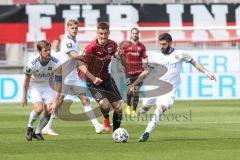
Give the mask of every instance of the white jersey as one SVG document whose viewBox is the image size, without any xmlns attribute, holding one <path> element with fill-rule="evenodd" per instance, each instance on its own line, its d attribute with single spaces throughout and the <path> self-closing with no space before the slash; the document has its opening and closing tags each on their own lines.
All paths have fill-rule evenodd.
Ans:
<svg viewBox="0 0 240 160">
<path fill-rule="evenodd" d="M 74 52 L 78 54 L 79 54 L 79 46 L 77 41 L 70 38 L 70 36 L 66 35 L 63 39 L 61 43 L 61 49 L 60 54 L 62 66 L 62 70 L 64 82 L 66 84 L 70 84 L 75 81 L 79 81 L 77 70 L 78 60 L 75 60 L 71 58 L 68 54 L 73 51 Z"/>
<path fill-rule="evenodd" d="M 168 54 L 158 53 L 158 58 L 154 58 L 152 62 L 156 63 L 160 64 L 159 63 L 167 68 L 167 72 L 161 77 L 160 76 L 160 80 L 162 80 L 172 84 L 173 88 L 173 90 L 169 93 L 175 96 L 175 93 L 177 89 L 180 78 L 180 75 L 182 67 L 182 63 L 184 62 L 188 63 L 192 61 L 192 57 L 185 53 L 184 51 L 171 48 L 170 53 L 171 54 Z"/>
<path fill-rule="evenodd" d="M 47 84 L 49 83 L 49 79 L 54 72 L 61 64 L 56 58 L 52 57 L 51 57 L 49 62 L 45 65 L 42 65 L 40 62 L 40 57 L 39 55 L 33 58 L 33 59 L 29 61 L 25 67 L 24 72 L 26 74 L 31 75 L 30 84 Z"/>
</svg>

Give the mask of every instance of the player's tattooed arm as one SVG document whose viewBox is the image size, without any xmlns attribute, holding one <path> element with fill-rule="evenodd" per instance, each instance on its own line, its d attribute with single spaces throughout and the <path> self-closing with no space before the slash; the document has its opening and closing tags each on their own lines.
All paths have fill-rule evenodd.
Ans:
<svg viewBox="0 0 240 160">
<path fill-rule="evenodd" d="M 144 58 L 142 59 L 143 65 L 143 67 L 144 69 L 148 67 L 148 58 Z"/>
<path fill-rule="evenodd" d="M 29 83 L 31 78 L 31 75 L 29 74 L 25 74 L 24 82 L 23 85 L 23 89 L 22 102 L 23 108 L 26 104 L 27 106 L 27 92 L 29 87 Z"/>
<path fill-rule="evenodd" d="M 215 77 L 214 73 L 207 71 L 207 69 L 198 62 L 193 59 L 192 59 L 190 63 L 197 69 L 201 72 L 207 75 L 211 80 L 215 80 L 216 82 L 216 75 Z"/>
<path fill-rule="evenodd" d="M 134 82 L 134 83 L 129 86 L 129 88 L 128 92 L 133 92 L 134 91 L 134 87 L 141 83 L 150 73 L 152 71 L 153 67 L 148 66 L 146 67 L 145 68 L 143 72 L 142 72 Z"/>
</svg>

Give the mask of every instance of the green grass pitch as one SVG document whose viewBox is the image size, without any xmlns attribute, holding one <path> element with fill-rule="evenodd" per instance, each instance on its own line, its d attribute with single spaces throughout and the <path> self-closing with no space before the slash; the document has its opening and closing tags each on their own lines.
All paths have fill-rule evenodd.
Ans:
<svg viewBox="0 0 240 160">
<path fill-rule="evenodd" d="M 124 115 L 122 127 L 129 132 L 130 138 L 127 143 L 118 144 L 113 142 L 111 134 L 96 134 L 89 121 L 79 122 L 69 122 L 58 119 L 54 122 L 54 130 L 60 134 L 59 136 L 45 136 L 45 141 L 39 142 L 35 141 L 27 142 L 24 137 L 29 114 L 32 108 L 30 104 L 26 109 L 19 104 L 0 104 L 0 160 L 41 160 L 45 159 L 72 160 L 125 160 L 147 160 L 202 160 L 206 159 L 217 160 L 238 160 L 240 156 L 240 101 L 236 100 L 230 101 L 177 101 L 171 110 L 167 112 L 160 125 L 156 128 L 147 142 L 140 144 L 137 140 L 146 128 L 147 121 L 150 119 L 150 115 L 142 116 L 132 119 Z M 72 108 L 72 112 L 76 113 L 81 111 L 75 103 Z M 152 107 L 150 113 L 154 112 Z"/>
</svg>

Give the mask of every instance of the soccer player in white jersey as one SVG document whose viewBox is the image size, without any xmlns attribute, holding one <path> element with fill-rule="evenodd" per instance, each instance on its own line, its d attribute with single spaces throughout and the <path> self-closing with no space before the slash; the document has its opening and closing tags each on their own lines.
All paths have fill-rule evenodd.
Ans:
<svg viewBox="0 0 240 160">
<path fill-rule="evenodd" d="M 80 90 L 79 88 L 81 81 L 78 76 L 78 70 L 77 72 L 78 65 L 81 59 L 82 59 L 82 55 L 79 52 L 79 47 L 76 38 L 78 31 L 78 21 L 73 19 L 70 19 L 67 23 L 67 33 L 63 39 L 62 38 L 61 47 L 61 57 L 62 68 L 63 78 L 64 84 L 62 90 L 65 95 L 69 94 L 70 95 L 76 95 L 81 101 L 83 105 L 84 109 L 95 128 L 96 133 L 101 133 L 103 130 L 103 125 L 99 123 L 94 113 L 95 112 L 91 112 L 92 108 L 90 101 L 86 94 L 84 90 Z M 96 78 L 93 80 L 95 84 L 97 83 L 97 79 Z M 62 98 L 63 100 L 63 95 Z"/>
<path fill-rule="evenodd" d="M 51 51 L 51 55 L 56 58 L 59 59 L 60 59 L 60 39 L 56 38 L 52 41 Z"/>
<path fill-rule="evenodd" d="M 26 136 L 26 140 L 30 141 L 34 138 L 40 141 L 44 140 L 40 132 L 45 125 L 48 121 L 52 112 L 54 112 L 60 99 L 62 82 L 61 83 L 62 78 L 61 71 L 61 63 L 55 58 L 50 55 L 51 45 L 48 41 L 43 40 L 37 43 L 37 48 L 40 54 L 32 60 L 28 62 L 28 63 L 25 67 L 24 71 L 25 73 L 25 77 L 23 87 L 23 93 L 22 102 L 23 106 L 27 105 L 27 94 L 28 88 L 30 94 L 31 100 L 33 104 L 33 110 L 30 114 Z M 54 73 L 55 75 L 56 89 L 51 88 L 49 81 L 50 78 Z M 33 130 L 34 126 L 33 125 L 36 120 L 43 111 L 44 109 L 44 113 L 42 115 L 38 126 L 34 133 Z"/>
<path fill-rule="evenodd" d="M 160 120 L 161 115 L 167 110 L 171 108 L 173 104 L 175 99 L 175 95 L 180 77 L 181 69 L 184 62 L 192 64 L 193 66 L 201 72 L 205 74 L 209 77 L 210 80 L 215 80 L 216 82 L 216 78 L 214 74 L 208 71 L 200 64 L 187 54 L 184 51 L 176 49 L 172 47 L 172 39 L 171 35 L 167 33 L 164 33 L 159 36 L 159 43 L 161 51 L 157 60 L 155 57 L 156 62 L 152 62 L 155 63 L 159 63 L 167 68 L 167 72 L 162 76 L 161 75 L 160 80 L 162 80 L 171 84 L 172 85 L 172 89 L 169 93 L 159 96 L 155 98 L 150 98 L 146 100 L 143 101 L 143 107 L 139 111 L 146 112 L 152 105 L 156 104 L 156 109 L 152 118 L 150 122 L 149 122 L 145 131 L 142 135 L 139 140 L 139 142 L 146 142 L 153 130 L 158 124 Z M 140 76 L 144 76 L 144 72 L 143 74 Z"/>
<path fill-rule="evenodd" d="M 59 135 L 59 134 L 55 132 L 52 128 L 52 125 L 53 121 L 56 117 L 56 113 L 52 113 L 50 118 L 46 126 L 42 129 L 42 133 L 48 135 L 56 136 Z M 59 60 L 60 62 L 60 40 L 57 38 L 52 41 L 51 52 L 51 56 Z"/>
</svg>

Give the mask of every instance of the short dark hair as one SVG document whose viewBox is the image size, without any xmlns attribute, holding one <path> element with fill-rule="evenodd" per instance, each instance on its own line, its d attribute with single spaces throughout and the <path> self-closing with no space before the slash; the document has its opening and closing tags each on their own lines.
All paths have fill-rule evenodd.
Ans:
<svg viewBox="0 0 240 160">
<path fill-rule="evenodd" d="M 172 38 L 170 34 L 168 33 L 164 33 L 160 34 L 158 38 L 160 40 L 158 41 L 165 40 L 168 42 L 172 42 Z"/>
<path fill-rule="evenodd" d="M 51 43 L 50 42 L 45 40 L 42 40 L 37 43 L 37 48 L 39 52 L 41 51 L 43 47 L 47 47 L 47 46 L 51 47 Z"/>
<path fill-rule="evenodd" d="M 97 26 L 97 29 L 104 29 L 102 30 L 106 29 L 109 30 L 109 24 L 105 22 L 99 22 Z"/>
<path fill-rule="evenodd" d="M 134 26 L 131 30 L 131 33 L 134 29 L 135 30 L 139 33 L 139 29 L 135 27 Z"/>
</svg>

